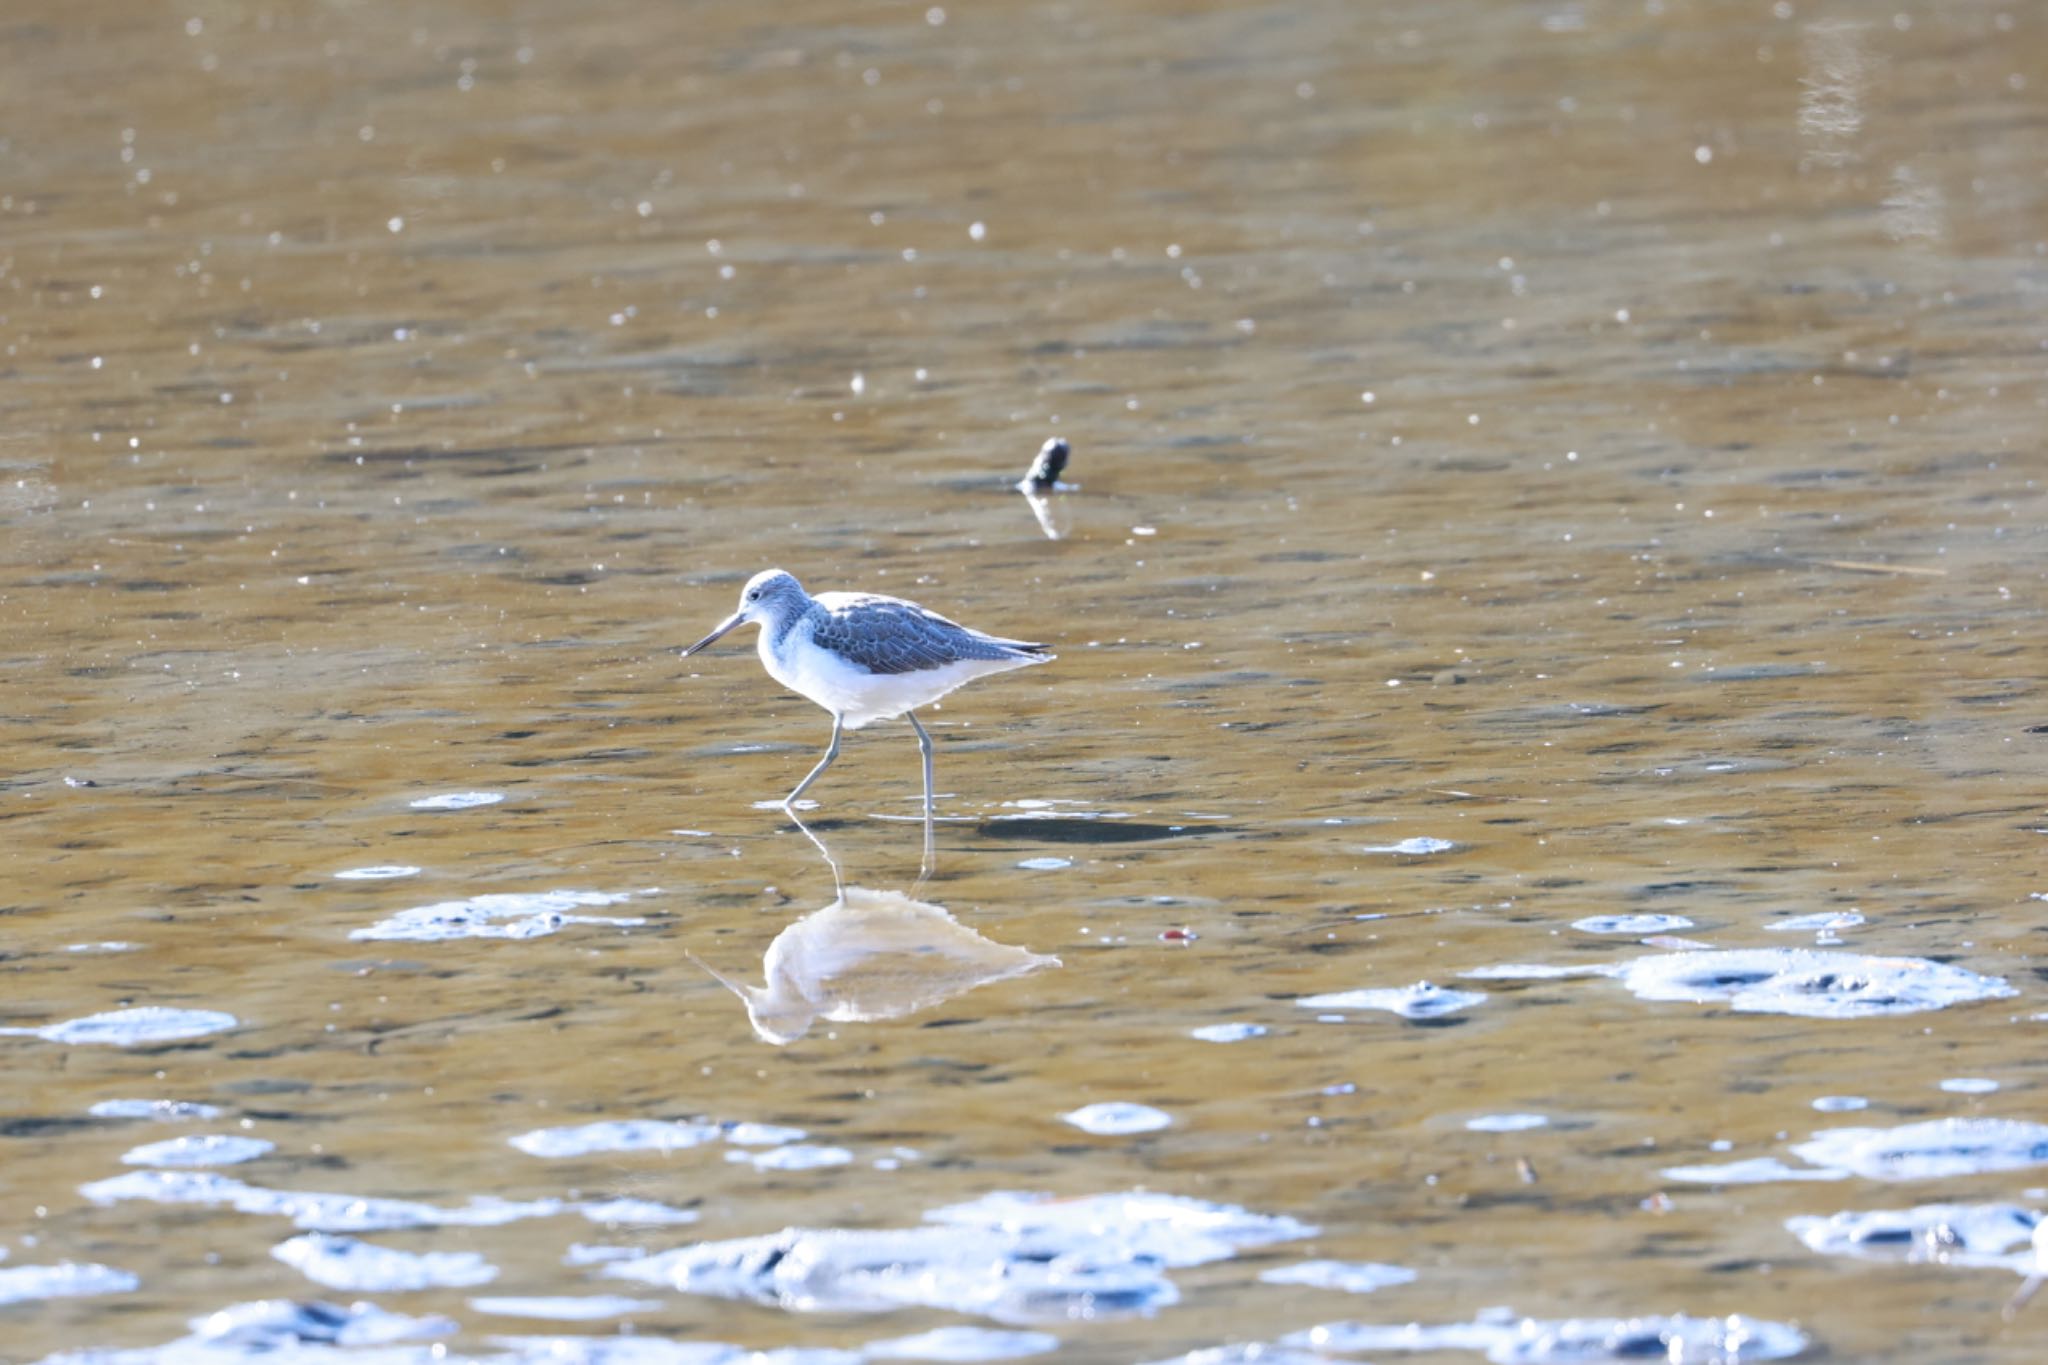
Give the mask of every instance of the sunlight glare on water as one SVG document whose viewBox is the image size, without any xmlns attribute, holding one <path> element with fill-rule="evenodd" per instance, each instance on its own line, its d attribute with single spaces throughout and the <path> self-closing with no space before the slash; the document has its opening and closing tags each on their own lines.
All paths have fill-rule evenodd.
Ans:
<svg viewBox="0 0 2048 1365">
<path fill-rule="evenodd" d="M 896 1360 L 1730 1362 L 1794 1358 L 2034 1365 L 2048 1313 L 2003 1310 L 2039 1261 L 2048 1143 L 2040 1102 L 2044 694 L 2048 18 L 2024 6 L 1608 3 L 777 5 L 84 6 L 16 0 L 0 97 L 0 518 L 6 525 L 5 999 L 0 1014 L 0 1360 L 70 1365 L 830 1363 Z M 896 720 L 853 732 L 792 823 L 780 801 L 825 748 L 831 718 L 765 677 L 748 635 L 678 659 L 770 565 L 817 589 L 893 594 L 1058 655 L 929 706 L 939 817 L 927 866 L 914 732 Z"/>
</svg>

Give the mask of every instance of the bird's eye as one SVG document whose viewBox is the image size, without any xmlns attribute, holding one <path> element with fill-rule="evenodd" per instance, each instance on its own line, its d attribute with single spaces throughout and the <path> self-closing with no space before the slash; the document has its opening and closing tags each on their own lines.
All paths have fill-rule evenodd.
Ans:
<svg viewBox="0 0 2048 1365">
<path fill-rule="evenodd" d="M 747 595 L 747 600 L 751 601 L 755 601 L 759 599 L 761 595 L 761 591 L 758 587 L 749 591 Z"/>
</svg>

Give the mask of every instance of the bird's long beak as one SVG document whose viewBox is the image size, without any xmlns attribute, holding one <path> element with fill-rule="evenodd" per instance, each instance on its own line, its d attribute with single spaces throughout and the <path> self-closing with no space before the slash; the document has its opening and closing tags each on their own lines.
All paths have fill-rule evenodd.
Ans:
<svg viewBox="0 0 2048 1365">
<path fill-rule="evenodd" d="M 680 657 L 687 657 L 705 648 L 735 628 L 744 623 L 746 618 L 740 613 L 735 613 L 703 638 L 681 651 Z"/>
</svg>

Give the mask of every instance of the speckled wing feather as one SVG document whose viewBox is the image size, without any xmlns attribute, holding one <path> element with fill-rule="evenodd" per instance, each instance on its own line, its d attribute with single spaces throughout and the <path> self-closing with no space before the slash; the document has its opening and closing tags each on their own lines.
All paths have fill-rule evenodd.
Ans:
<svg viewBox="0 0 2048 1365">
<path fill-rule="evenodd" d="M 939 668 L 966 660 L 1026 661 L 1043 652 L 1043 645 L 989 636 L 958 624 L 899 598 L 865 595 L 832 603 L 813 621 L 813 641 L 873 674 L 894 675 Z"/>
</svg>

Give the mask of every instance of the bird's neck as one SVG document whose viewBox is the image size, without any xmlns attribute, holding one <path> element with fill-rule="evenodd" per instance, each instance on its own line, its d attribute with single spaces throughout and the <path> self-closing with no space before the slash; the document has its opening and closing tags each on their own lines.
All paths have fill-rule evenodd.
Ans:
<svg viewBox="0 0 2048 1365">
<path fill-rule="evenodd" d="M 805 625 L 815 608 L 815 604 L 807 602 L 801 608 L 788 612 L 779 619 L 764 626 L 761 637 L 764 653 L 772 653 L 778 657 L 784 654 L 788 645 L 802 638 L 796 633 Z"/>
</svg>

